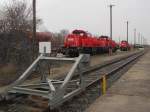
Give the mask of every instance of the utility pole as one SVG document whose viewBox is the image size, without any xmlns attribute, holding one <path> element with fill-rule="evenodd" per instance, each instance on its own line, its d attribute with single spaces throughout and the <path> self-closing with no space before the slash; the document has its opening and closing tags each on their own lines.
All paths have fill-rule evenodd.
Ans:
<svg viewBox="0 0 150 112">
<path fill-rule="evenodd" d="M 141 45 L 142 33 L 140 36 L 140 45 Z"/>
<path fill-rule="evenodd" d="M 35 55 L 35 51 L 36 37 L 36 0 L 33 0 L 33 4 L 32 2 L 33 8 L 33 38 L 32 36 L 33 40 L 33 60 Z"/>
<path fill-rule="evenodd" d="M 138 39 L 138 43 L 140 46 L 140 34 L 139 32 Z"/>
<path fill-rule="evenodd" d="M 143 45 L 143 36 L 141 36 L 141 45 Z"/>
<path fill-rule="evenodd" d="M 136 45 L 136 29 L 134 29 L 134 45 Z"/>
<path fill-rule="evenodd" d="M 140 41 L 141 46 L 142 44 L 142 36 L 141 34 Z"/>
<path fill-rule="evenodd" d="M 110 40 L 112 40 L 112 7 L 116 5 L 109 4 L 111 5 L 109 5 L 110 9 Z M 112 55 L 112 51 L 111 44 L 109 41 L 109 55 Z"/>
<path fill-rule="evenodd" d="M 119 45 L 120 43 L 120 35 L 119 37 Z"/>
<path fill-rule="evenodd" d="M 112 7 L 116 5 L 109 4 L 111 5 L 109 5 L 110 9 L 110 37 L 112 41 Z"/>
<path fill-rule="evenodd" d="M 127 20 L 127 43 L 128 41 L 128 26 L 129 22 Z"/>
</svg>

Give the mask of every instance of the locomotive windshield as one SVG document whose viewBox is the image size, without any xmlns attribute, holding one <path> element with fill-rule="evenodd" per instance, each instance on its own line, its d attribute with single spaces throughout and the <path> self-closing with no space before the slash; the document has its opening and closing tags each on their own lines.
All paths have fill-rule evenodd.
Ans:
<svg viewBox="0 0 150 112">
<path fill-rule="evenodd" d="M 107 36 L 100 36 L 100 38 L 110 38 Z"/>
<path fill-rule="evenodd" d="M 84 31 L 80 30 L 75 30 L 71 33 L 73 34 L 80 35 L 84 36 L 88 34 Z"/>
<path fill-rule="evenodd" d="M 120 41 L 123 43 L 127 43 L 127 41 L 123 40 L 125 41 Z"/>
</svg>

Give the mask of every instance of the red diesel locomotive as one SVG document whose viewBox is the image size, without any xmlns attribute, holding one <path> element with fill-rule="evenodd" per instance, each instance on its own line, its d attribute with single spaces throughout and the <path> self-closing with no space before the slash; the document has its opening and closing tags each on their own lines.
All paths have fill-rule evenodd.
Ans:
<svg viewBox="0 0 150 112">
<path fill-rule="evenodd" d="M 130 50 L 131 47 L 127 41 L 123 40 L 122 42 L 121 40 L 120 47 L 121 52 L 122 51 L 126 51 Z"/>
<path fill-rule="evenodd" d="M 73 32 L 65 37 L 64 48 L 64 54 L 71 56 L 78 56 L 79 54 L 80 53 L 84 53 L 91 54 L 91 55 L 104 52 L 108 52 L 110 47 L 111 49 L 112 47 L 112 51 L 114 52 L 117 50 L 117 46 L 116 42 L 112 40 L 108 37 L 106 36 L 102 36 L 98 38 L 93 36 L 89 33 L 82 30 L 74 30 Z"/>
</svg>

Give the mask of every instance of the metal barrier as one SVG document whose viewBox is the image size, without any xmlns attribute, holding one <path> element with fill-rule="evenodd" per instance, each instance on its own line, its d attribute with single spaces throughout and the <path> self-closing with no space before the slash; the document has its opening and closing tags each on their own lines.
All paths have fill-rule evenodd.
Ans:
<svg viewBox="0 0 150 112">
<path fill-rule="evenodd" d="M 85 89 L 84 86 L 84 80 L 82 76 L 82 69 L 80 68 L 83 68 L 88 64 L 90 59 L 90 55 L 86 54 L 81 54 L 79 57 L 75 58 L 63 58 L 51 57 L 47 57 L 43 54 L 41 54 L 27 69 L 19 78 L 4 91 L 3 95 L 7 96 L 9 94 L 19 94 L 34 95 L 46 98 L 49 100 L 49 106 L 51 106 L 53 108 L 58 105 L 70 98 L 75 94 L 77 94 L 79 89 Z M 72 67 L 66 76 L 63 80 L 57 80 L 51 79 L 45 74 L 40 74 L 41 78 L 42 79 L 38 82 L 30 84 L 24 84 L 24 83 L 31 74 L 33 70 L 38 66 L 36 65 L 42 61 L 43 60 L 48 61 L 46 60 L 53 61 L 70 61 L 74 62 L 73 66 Z M 72 79 L 76 71 L 78 71 L 80 77 L 79 80 L 74 80 Z M 68 90 L 66 93 L 66 88 L 70 87 L 68 86 L 72 86 L 72 85 L 77 87 L 72 91 L 68 92 Z"/>
</svg>

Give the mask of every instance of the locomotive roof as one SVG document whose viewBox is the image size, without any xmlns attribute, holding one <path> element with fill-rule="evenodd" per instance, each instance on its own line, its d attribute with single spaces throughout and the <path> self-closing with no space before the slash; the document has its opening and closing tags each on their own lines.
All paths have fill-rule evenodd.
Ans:
<svg viewBox="0 0 150 112">
<path fill-rule="evenodd" d="M 103 36 L 103 35 L 98 38 L 110 38 L 107 36 Z"/>
<path fill-rule="evenodd" d="M 87 32 L 82 30 L 75 30 L 71 33 L 76 34 L 81 34 L 79 33 L 87 34 Z"/>
</svg>

